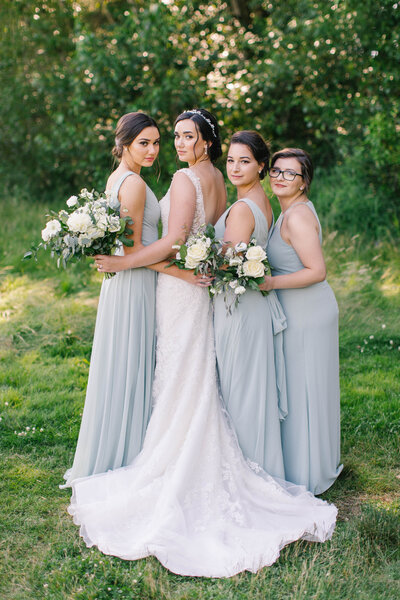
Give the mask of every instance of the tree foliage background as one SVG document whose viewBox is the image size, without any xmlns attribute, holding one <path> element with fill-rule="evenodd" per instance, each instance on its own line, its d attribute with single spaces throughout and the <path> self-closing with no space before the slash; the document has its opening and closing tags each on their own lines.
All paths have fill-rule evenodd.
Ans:
<svg viewBox="0 0 400 600">
<path fill-rule="evenodd" d="M 142 110 L 156 117 L 162 131 L 161 178 L 155 187 L 163 192 L 176 165 L 172 143 L 173 119 L 186 108 L 203 106 L 217 115 L 225 142 L 235 130 L 247 128 L 259 130 L 275 150 L 292 144 L 310 150 L 318 171 L 313 190 L 328 227 L 379 236 L 399 233 L 400 98 L 399 71 L 400 4 L 391 0 L 240 0 L 210 2 L 174 0 L 0 0 L 0 52 L 1 70 L 0 93 L 0 170 L 5 188 L 26 186 L 33 198 L 58 198 L 84 187 L 102 187 L 112 166 L 110 154 L 116 120 L 127 111 Z"/>
</svg>

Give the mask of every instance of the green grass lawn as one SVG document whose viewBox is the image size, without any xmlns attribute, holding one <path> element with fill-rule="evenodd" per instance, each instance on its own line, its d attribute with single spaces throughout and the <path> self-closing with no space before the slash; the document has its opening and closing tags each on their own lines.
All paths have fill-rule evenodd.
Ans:
<svg viewBox="0 0 400 600">
<path fill-rule="evenodd" d="M 400 252 L 390 242 L 374 245 L 332 234 L 327 236 L 325 247 L 330 282 L 335 291 L 341 311 L 342 458 L 345 467 L 338 481 L 322 498 L 335 502 L 339 509 L 338 525 L 331 541 L 324 544 L 298 542 L 283 549 L 279 561 L 255 575 L 244 573 L 229 579 L 207 579 L 185 578 L 168 573 L 154 558 L 129 563 L 86 548 L 66 511 L 70 491 L 58 489 L 65 469 L 71 465 L 83 406 L 100 281 L 101 277 L 87 262 L 59 272 L 44 253 L 38 263 L 21 261 L 21 256 L 33 240 L 38 241 L 46 208 L 23 199 L 18 201 L 6 200 L 0 205 L 0 551 L 0 597 L 6 599 L 205 599 L 341 599 L 396 599 L 400 597 L 400 454 Z"/>
</svg>

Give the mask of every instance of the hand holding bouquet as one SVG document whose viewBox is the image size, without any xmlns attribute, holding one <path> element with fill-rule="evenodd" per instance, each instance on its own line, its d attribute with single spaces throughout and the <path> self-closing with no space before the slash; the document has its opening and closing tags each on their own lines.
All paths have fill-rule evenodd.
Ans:
<svg viewBox="0 0 400 600">
<path fill-rule="evenodd" d="M 31 250 L 25 253 L 24 259 L 37 258 L 37 253 L 40 248 L 49 249 L 52 256 L 57 256 L 57 266 L 62 265 L 65 269 L 70 259 L 79 260 L 85 256 L 93 256 L 99 254 L 113 254 L 117 248 L 123 244 L 127 246 L 133 246 L 133 240 L 126 238 L 134 232 L 129 227 L 133 222 L 129 216 L 121 217 L 119 211 L 119 203 L 113 201 L 110 192 L 100 192 L 83 189 L 77 196 L 72 196 L 66 201 L 67 209 L 61 210 L 57 213 L 51 210 L 52 219 L 48 221 L 41 233 L 43 241 L 36 246 L 32 245 Z M 106 278 L 112 277 L 115 273 L 105 273 Z"/>
</svg>

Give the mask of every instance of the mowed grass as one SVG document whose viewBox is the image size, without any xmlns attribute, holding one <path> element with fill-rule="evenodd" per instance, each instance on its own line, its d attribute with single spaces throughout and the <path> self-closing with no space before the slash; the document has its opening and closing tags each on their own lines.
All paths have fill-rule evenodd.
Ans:
<svg viewBox="0 0 400 600">
<path fill-rule="evenodd" d="M 38 263 L 20 261 L 32 240 L 38 240 L 47 207 L 21 200 L 2 200 L 0 211 L 0 551 L 0 597 L 6 599 L 120 599 L 274 599 L 394 599 L 400 597 L 400 462 L 399 458 L 400 414 L 400 254 L 395 245 L 388 242 L 375 245 L 333 234 L 326 236 L 325 250 L 330 280 L 341 309 L 342 460 L 345 468 L 337 483 L 322 497 L 338 504 L 339 520 L 333 539 L 325 544 L 295 543 L 285 548 L 276 564 L 255 574 L 244 573 L 229 579 L 201 579 L 180 577 L 167 572 L 154 558 L 129 563 L 86 547 L 66 511 L 70 491 L 58 489 L 64 470 L 71 465 L 84 401 L 98 293 L 101 280 L 88 261 L 60 272 L 44 253 Z"/>
</svg>

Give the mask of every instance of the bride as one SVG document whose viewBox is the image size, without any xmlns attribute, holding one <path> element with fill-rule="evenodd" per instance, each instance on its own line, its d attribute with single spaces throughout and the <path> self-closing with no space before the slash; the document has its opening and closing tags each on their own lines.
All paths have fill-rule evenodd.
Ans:
<svg viewBox="0 0 400 600">
<path fill-rule="evenodd" d="M 282 547 L 295 540 L 324 541 L 331 537 L 335 524 L 336 508 L 316 498 L 302 487 L 272 478 L 255 464 L 248 464 L 243 457 L 218 396 L 211 307 L 206 289 L 161 273 L 157 291 L 157 359 L 154 386 L 154 407 L 142 450 L 130 466 L 72 481 L 73 495 L 69 509 L 87 545 L 95 545 L 104 553 L 131 560 L 153 555 L 169 570 L 182 575 L 216 577 L 228 577 L 245 570 L 254 572 L 276 560 Z M 206 222 L 215 222 L 224 210 L 225 194 L 222 176 L 211 163 L 221 154 L 218 125 L 214 117 L 203 109 L 185 111 L 175 122 L 175 145 L 179 155 L 190 167 L 175 174 L 170 189 L 160 203 L 164 238 L 127 257 L 96 257 L 100 269 L 105 271 L 149 265 L 166 258 L 177 239 L 184 239 L 189 231 L 195 233 Z"/>
</svg>

